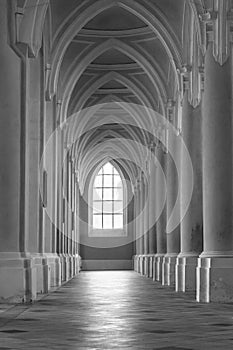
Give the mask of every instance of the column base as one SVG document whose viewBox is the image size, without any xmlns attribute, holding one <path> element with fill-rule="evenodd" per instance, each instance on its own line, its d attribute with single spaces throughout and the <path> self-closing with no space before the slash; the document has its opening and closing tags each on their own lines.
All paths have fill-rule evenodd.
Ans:
<svg viewBox="0 0 233 350">
<path fill-rule="evenodd" d="M 77 254 L 73 256 L 73 276 L 75 276 L 80 273 L 81 267 L 81 259 L 79 255 Z"/>
<path fill-rule="evenodd" d="M 153 259 L 153 281 L 157 281 L 162 283 L 162 279 L 163 265 L 163 261 L 164 255 L 162 254 L 156 254 Z"/>
<path fill-rule="evenodd" d="M 144 255 L 144 275 L 145 277 L 149 277 L 149 261 L 150 257 L 148 255 Z"/>
<path fill-rule="evenodd" d="M 46 260 L 45 262 L 48 267 L 49 279 L 48 290 L 49 290 L 54 287 L 57 287 L 61 285 L 61 264 L 60 257 L 55 253 L 51 253 L 49 254 L 44 254 L 44 256 Z"/>
<path fill-rule="evenodd" d="M 176 262 L 176 273 L 175 288 L 176 292 L 196 291 L 196 269 L 199 255 L 195 254 L 183 253 L 178 255 Z"/>
<path fill-rule="evenodd" d="M 173 286 L 175 286 L 175 271 L 177 254 L 166 254 L 163 259 L 162 268 L 162 285 Z"/>
<path fill-rule="evenodd" d="M 153 263 L 155 255 L 153 254 L 149 254 L 144 256 L 144 275 L 149 278 L 153 278 Z"/>
<path fill-rule="evenodd" d="M 23 257 L 20 253 L 7 253 L 0 253 L 0 302 L 14 303 L 31 302 L 36 299 L 37 293 L 37 269 L 32 258 L 28 256 Z"/>
<path fill-rule="evenodd" d="M 61 282 L 66 282 L 75 276 L 80 272 L 81 268 L 81 258 L 78 254 L 76 255 L 62 254 L 59 256 L 61 267 Z"/>
<path fill-rule="evenodd" d="M 139 274 L 143 276 L 144 274 L 144 255 L 139 255 Z"/>
<path fill-rule="evenodd" d="M 61 269 L 61 279 L 62 283 L 67 282 L 70 278 L 70 256 L 69 258 L 68 254 L 62 254 L 60 255 Z"/>
<path fill-rule="evenodd" d="M 231 256 L 218 256 L 218 254 L 213 254 L 213 256 L 205 254 L 202 254 L 198 259 L 198 265 L 196 269 L 197 285 L 196 298 L 197 302 L 203 302 L 207 303 L 212 302 L 233 302 L 233 255 Z"/>
<path fill-rule="evenodd" d="M 152 253 L 149 257 L 149 276 L 147 277 L 152 278 L 153 278 L 153 273 L 154 263 L 155 255 L 153 254 Z"/>
<path fill-rule="evenodd" d="M 139 272 L 139 257 L 140 256 L 137 255 L 133 256 L 133 264 L 134 270 L 135 272 Z"/>
</svg>

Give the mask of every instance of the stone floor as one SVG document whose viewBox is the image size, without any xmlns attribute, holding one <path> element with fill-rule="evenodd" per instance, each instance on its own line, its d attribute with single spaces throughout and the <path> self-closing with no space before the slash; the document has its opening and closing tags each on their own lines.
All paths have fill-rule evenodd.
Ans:
<svg viewBox="0 0 233 350">
<path fill-rule="evenodd" d="M 101 349 L 124 349 L 191 350 L 208 350 L 233 349 L 233 304 L 199 304 L 194 301 L 194 296 L 190 294 L 178 294 L 169 288 L 165 288 L 149 279 L 142 277 L 131 271 L 109 271 L 107 272 L 84 272 L 61 288 L 32 305 L 19 305 L 10 307 L 5 305 L 0 305 L 0 349 L 36 349 L 60 349 L 64 350 Z"/>
</svg>

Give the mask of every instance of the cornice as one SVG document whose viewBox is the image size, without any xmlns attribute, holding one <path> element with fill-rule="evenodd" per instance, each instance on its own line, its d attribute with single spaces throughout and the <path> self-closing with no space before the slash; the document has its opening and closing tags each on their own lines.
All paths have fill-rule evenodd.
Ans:
<svg viewBox="0 0 233 350">
<path fill-rule="evenodd" d="M 129 89 L 125 88 L 101 88 L 94 92 L 96 93 L 93 94 L 97 95 L 110 94 L 108 93 L 115 94 L 128 94 L 132 92 Z"/>
<path fill-rule="evenodd" d="M 145 36 L 154 36 L 154 34 L 151 29 L 147 26 L 139 28 L 124 30 L 102 30 L 82 29 L 79 33 L 75 38 L 79 38 L 80 40 L 80 36 L 87 38 L 89 38 L 93 40 L 93 37 L 102 38 L 114 37 L 119 38 L 126 38 L 138 36 L 138 37 Z"/>
<path fill-rule="evenodd" d="M 143 72 L 143 69 L 136 63 L 132 63 L 114 64 L 95 64 L 91 63 L 89 67 L 88 67 L 86 71 L 89 72 L 90 70 L 99 71 L 117 71 L 128 70 L 130 71 L 135 70 L 139 70 Z"/>
</svg>

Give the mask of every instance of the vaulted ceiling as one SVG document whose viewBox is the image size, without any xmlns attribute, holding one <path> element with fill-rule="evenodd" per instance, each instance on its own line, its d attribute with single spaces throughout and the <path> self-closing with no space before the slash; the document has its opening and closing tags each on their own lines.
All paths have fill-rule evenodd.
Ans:
<svg viewBox="0 0 233 350">
<path fill-rule="evenodd" d="M 167 106 L 170 101 L 176 101 L 181 88 L 179 74 L 185 64 L 188 64 L 185 53 L 184 39 L 187 34 L 187 8 L 190 8 L 198 19 L 197 8 L 201 6 L 201 0 L 53 0 L 49 0 L 48 5 L 47 18 L 45 22 L 44 37 L 44 45 L 48 52 L 48 62 L 49 75 L 46 83 L 47 87 L 47 97 L 51 99 L 54 94 L 59 105 L 60 120 L 67 128 L 66 141 L 70 148 L 78 170 L 81 165 L 90 172 L 90 167 L 83 163 L 86 153 L 90 151 L 90 144 L 94 155 L 93 162 L 93 169 L 106 158 L 115 156 L 122 161 L 122 167 L 130 162 L 124 159 L 125 152 L 131 149 L 124 143 L 116 148 L 111 140 L 118 138 L 129 140 L 136 139 L 146 145 L 150 145 L 157 131 L 156 114 L 166 117 Z M 131 178 L 136 177 L 138 166 L 130 164 Z M 101 152 L 97 146 L 101 143 L 108 143 L 108 147 L 103 147 Z M 131 154 L 131 163 L 138 163 Z M 143 106 L 144 112 L 136 106 Z M 19 0 L 19 4 L 27 1 Z"/>
</svg>

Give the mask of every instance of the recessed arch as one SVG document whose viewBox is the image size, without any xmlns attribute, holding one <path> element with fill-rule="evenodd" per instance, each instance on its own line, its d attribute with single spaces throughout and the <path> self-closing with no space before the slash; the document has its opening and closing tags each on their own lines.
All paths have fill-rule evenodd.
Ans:
<svg viewBox="0 0 233 350">
<path fill-rule="evenodd" d="M 64 83 L 66 87 L 63 96 L 61 112 L 65 119 L 66 118 L 69 101 L 73 90 L 78 80 L 86 68 L 93 60 L 93 59 L 109 49 L 109 48 L 114 47 L 135 59 L 136 62 L 141 66 L 148 76 L 155 88 L 159 97 L 162 107 L 167 99 L 167 93 L 164 85 L 161 79 L 152 66 L 146 59 L 144 54 L 138 52 L 140 51 L 131 45 L 125 43 L 117 39 L 110 39 L 99 44 L 95 45 L 88 50 L 85 54 L 76 68 L 71 65 L 70 72 L 71 72 L 69 80 Z M 165 109 L 162 111 L 165 112 Z"/>
<path fill-rule="evenodd" d="M 144 6 L 135 0 L 124 0 L 119 1 L 113 0 L 101 0 L 93 4 L 89 1 L 86 1 L 84 6 L 78 7 L 75 12 L 67 18 L 67 22 L 62 25 L 58 30 L 55 37 L 51 64 L 52 62 L 52 69 L 48 87 L 50 95 L 54 94 L 57 89 L 58 78 L 61 64 L 66 50 L 74 36 L 93 18 L 103 11 L 116 5 L 128 10 L 130 12 L 137 16 L 145 22 L 159 38 L 165 48 L 175 72 L 177 68 L 181 68 L 182 62 L 180 44 L 174 34 L 162 13 L 157 8 L 153 7 L 154 14 Z M 68 21 L 72 20 L 72 16 L 74 18 L 71 24 L 67 25 Z M 79 13 L 78 19 L 75 14 Z"/>
<path fill-rule="evenodd" d="M 133 147 L 132 143 L 125 139 L 124 145 L 120 145 L 111 141 L 107 141 L 103 142 L 95 147 L 95 152 L 92 150 L 88 150 L 79 165 L 80 173 L 80 189 L 83 191 L 87 177 L 91 170 L 94 165 L 98 163 L 98 161 L 107 157 L 114 159 L 124 159 L 126 162 L 125 157 L 127 156 L 130 161 L 138 165 L 141 169 L 145 169 L 146 166 L 145 161 L 146 157 L 142 155 L 139 156 L 135 149 L 135 142 Z M 126 150 L 126 144 L 127 146 L 127 153 Z M 132 175 L 131 178 L 132 180 Z"/>
<path fill-rule="evenodd" d="M 137 109 L 137 105 L 133 104 L 126 103 L 119 99 L 114 96 L 105 96 L 100 102 L 100 104 L 91 107 L 85 110 L 79 112 L 70 118 L 72 118 L 72 122 L 69 122 L 69 126 L 66 131 L 64 137 L 66 145 L 72 145 L 82 135 L 88 131 L 105 124 L 113 123 L 126 124 L 130 124 L 135 125 L 142 129 L 155 131 L 156 125 L 156 120 L 152 120 L 152 124 L 145 118 L 143 119 L 141 113 L 140 115 L 141 109 Z M 97 119 L 93 121 L 93 116 L 102 108 L 111 108 L 116 105 L 126 112 L 126 120 L 122 119 L 122 116 L 109 114 L 106 116 L 102 116 L 101 120 Z M 147 143 L 145 135 L 144 143 Z M 129 116 L 133 119 L 130 122 Z"/>
<path fill-rule="evenodd" d="M 118 138 L 122 137 L 122 135 L 119 131 L 109 130 L 105 130 L 100 133 L 94 137 L 95 136 L 91 133 L 84 138 L 79 142 L 75 143 L 72 148 L 71 153 L 72 158 L 76 158 L 79 160 L 81 160 L 85 152 L 84 152 L 87 146 L 87 144 L 90 148 L 100 141 L 106 137 Z M 127 132 L 128 136 L 135 140 L 139 143 L 144 141 L 144 140 L 140 138 L 140 136 L 129 126 L 124 124 L 120 126 Z M 78 165 L 78 169 L 80 167 L 79 163 Z"/>
<path fill-rule="evenodd" d="M 134 80 L 130 79 L 128 75 L 124 75 L 119 73 L 115 71 L 111 71 L 103 75 L 95 77 L 92 81 L 84 85 L 80 92 L 80 95 L 78 95 L 73 103 L 73 113 L 76 111 L 82 110 L 85 104 L 88 99 L 95 91 L 108 82 L 113 80 L 117 81 L 121 83 L 132 91 L 136 97 L 140 100 L 141 104 L 151 108 L 153 108 L 153 102 L 152 95 L 150 91 L 143 91 L 143 87 L 141 83 Z"/>
</svg>

